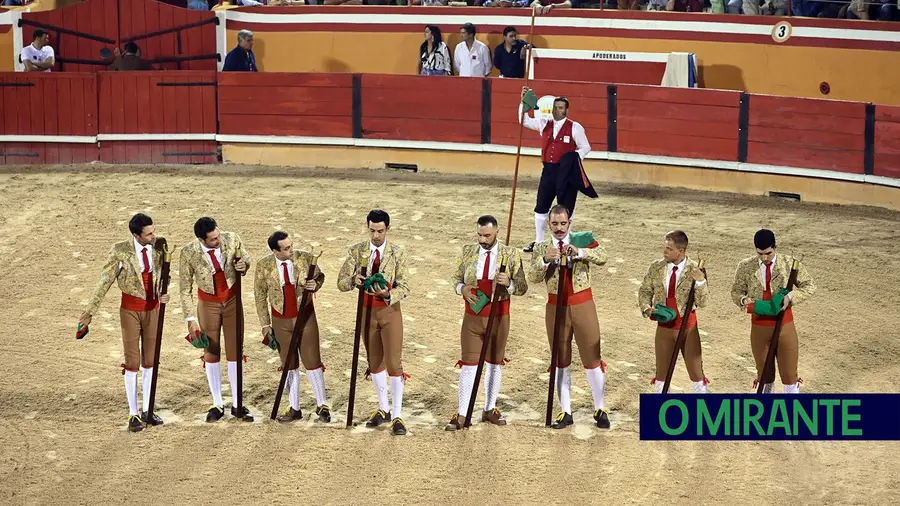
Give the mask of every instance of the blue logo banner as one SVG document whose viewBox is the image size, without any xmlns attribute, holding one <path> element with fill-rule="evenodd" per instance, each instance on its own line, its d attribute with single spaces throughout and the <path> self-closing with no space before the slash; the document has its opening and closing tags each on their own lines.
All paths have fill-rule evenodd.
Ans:
<svg viewBox="0 0 900 506">
<path fill-rule="evenodd" d="M 808 394 L 772 394 L 766 395 L 744 394 L 640 394 L 640 440 L 900 440 L 900 394 Z"/>
</svg>

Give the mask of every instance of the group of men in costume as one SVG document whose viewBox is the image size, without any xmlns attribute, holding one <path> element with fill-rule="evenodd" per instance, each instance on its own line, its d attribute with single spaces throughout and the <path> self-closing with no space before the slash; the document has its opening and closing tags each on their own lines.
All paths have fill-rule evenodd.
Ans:
<svg viewBox="0 0 900 506">
<path fill-rule="evenodd" d="M 555 100 L 552 119 L 532 118 L 519 109 L 525 127 L 541 132 L 543 171 L 535 208 L 536 240 L 524 250 L 532 256 L 525 260 L 517 248 L 499 244 L 497 219 L 485 214 L 476 223 L 477 243 L 463 246 L 455 265 L 452 288 L 465 302 L 460 338 L 458 409 L 445 428 L 451 432 L 464 427 L 490 315 L 496 314 L 486 354 L 482 422 L 503 426 L 507 423 L 497 405 L 510 326 L 512 297 L 526 294 L 529 283 L 545 283 L 548 295 L 545 316 L 547 336 L 553 348 L 558 302 L 564 315 L 555 365 L 555 393 L 560 410 L 552 427 L 560 430 L 574 424 L 570 390 L 573 339 L 593 394 L 595 425 L 610 428 L 609 413 L 605 406 L 606 365 L 602 358 L 600 327 L 593 293 L 591 267 L 606 264 L 607 254 L 589 233 L 571 232 L 577 192 L 597 198 L 580 162 L 590 150 L 583 127 L 567 118 L 568 101 L 561 97 Z M 254 418 L 239 401 L 239 362 L 243 357 L 235 283 L 249 271 L 252 257 L 236 233 L 220 230 L 214 218 L 202 217 L 194 224 L 194 239 L 180 249 L 179 272 L 181 307 L 187 323 L 189 343 L 204 350 L 203 360 L 212 401 L 205 420 L 215 423 L 225 415 L 222 393 L 221 348 L 223 339 L 232 397 L 231 416 L 247 422 Z M 362 340 L 378 405 L 365 422 L 370 428 L 388 423 L 394 435 L 407 434 L 402 412 L 406 374 L 401 363 L 404 334 L 401 302 L 410 292 L 405 249 L 388 240 L 392 220 L 384 210 L 372 210 L 366 217 L 369 239 L 352 245 L 335 281 L 340 292 L 362 290 L 366 319 Z M 277 421 L 290 422 L 303 418 L 299 397 L 302 363 L 313 392 L 318 420 L 331 422 L 313 297 L 301 297 L 319 291 L 326 280 L 311 252 L 295 249 L 289 234 L 279 231 L 268 237 L 269 254 L 256 264 L 253 290 L 264 343 L 280 354 L 282 368 L 287 368 L 288 409 Z M 134 432 L 163 421 L 148 409 L 160 305 L 169 301 L 158 285 L 163 256 L 151 217 L 137 213 L 128 224 L 133 238 L 114 244 L 100 275 L 99 285 L 79 321 L 81 338 L 113 282 L 121 289 L 120 317 L 125 357 L 123 369 L 129 411 L 128 428 Z M 756 255 L 739 262 L 731 292 L 734 303 L 751 315 L 751 348 L 765 393 L 774 391 L 774 372 L 763 378 L 764 364 L 777 317 L 784 318 L 776 357 L 785 393 L 798 393 L 801 380 L 797 375 L 798 343 L 791 307 L 813 295 L 816 286 L 804 266 L 794 259 L 776 254 L 775 235 L 764 228 L 755 234 Z M 637 295 L 641 315 L 655 322 L 656 390 L 661 393 L 683 318 L 688 318 L 682 353 L 695 393 L 707 393 L 696 310 L 708 307 L 710 297 L 705 271 L 687 255 L 688 237 L 677 229 L 664 236 L 662 259 L 651 263 Z M 298 351 L 289 349 L 297 320 L 304 321 Z M 138 409 L 137 374 L 140 368 L 143 382 L 143 409 Z M 786 288 L 792 265 L 798 269 L 796 283 L 790 292 Z M 693 289 L 695 303 L 687 316 L 686 300 Z M 565 293 L 558 293 L 561 275 Z M 498 308 L 491 307 L 496 292 Z"/>
</svg>

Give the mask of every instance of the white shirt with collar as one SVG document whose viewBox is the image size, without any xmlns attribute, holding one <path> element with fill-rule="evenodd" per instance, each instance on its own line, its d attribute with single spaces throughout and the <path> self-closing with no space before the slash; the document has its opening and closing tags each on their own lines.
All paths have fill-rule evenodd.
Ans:
<svg viewBox="0 0 900 506">
<path fill-rule="evenodd" d="M 203 250 L 205 258 L 215 272 L 215 267 L 209 255 L 209 251 L 214 251 L 215 257 L 219 264 L 220 268 L 224 269 L 224 265 L 222 253 L 221 248 L 217 248 L 213 249 L 208 247 L 201 241 L 201 246 Z"/>
<path fill-rule="evenodd" d="M 576 248 L 578 251 L 578 255 L 574 258 L 581 259 L 585 257 L 585 250 L 582 248 Z M 563 247 L 570 245 L 570 237 L 568 233 L 562 240 Z M 560 240 L 555 237 L 551 237 L 552 246 L 559 249 L 559 244 Z M 544 261 L 544 267 L 547 268 L 550 264 Z M 559 263 L 558 261 L 553 263 Z"/>
<path fill-rule="evenodd" d="M 141 245 L 135 238 L 133 241 L 140 271 L 140 272 L 144 272 L 148 270 L 144 263 L 143 257 L 143 252 L 146 247 L 147 250 L 147 259 L 149 263 L 149 272 L 153 271 L 153 245 Z"/>
<path fill-rule="evenodd" d="M 476 39 L 473 42 L 470 50 L 465 41 L 460 42 L 456 47 L 454 51 L 454 66 L 457 71 L 459 76 L 466 77 L 483 77 L 487 76 L 491 73 L 493 66 L 491 60 L 490 51 L 487 45 Z"/>
<path fill-rule="evenodd" d="M 571 121 L 572 125 L 572 140 L 576 145 L 576 150 L 582 160 L 590 153 L 591 147 L 586 137 L 585 130 L 581 124 L 568 118 L 568 117 L 558 121 L 550 117 L 549 119 L 542 116 L 537 117 L 533 117 L 526 113 L 524 117 L 524 121 L 523 125 L 528 128 L 542 133 L 544 128 L 548 122 L 553 122 L 553 137 L 556 138 L 565 121 Z M 522 111 L 524 106 L 520 103 L 518 111 L 518 115 L 517 122 L 522 116 Z"/>
<path fill-rule="evenodd" d="M 368 267 L 368 272 L 371 273 L 374 267 L 375 255 L 376 250 L 378 251 L 380 263 L 384 263 L 385 252 L 387 241 L 383 242 L 382 245 L 377 247 L 370 241 L 369 245 L 370 247 L 370 257 Z"/>
<path fill-rule="evenodd" d="M 669 293 L 669 281 L 671 278 L 673 268 L 677 265 L 671 262 L 667 262 L 666 267 L 666 274 L 664 282 L 664 285 L 667 297 L 675 295 Z M 678 269 L 676 272 L 676 287 L 679 282 L 686 266 L 686 256 L 681 262 L 677 264 Z M 707 280 L 705 280 L 696 282 L 695 286 L 703 286 Z"/>
<path fill-rule="evenodd" d="M 764 291 L 766 287 L 765 285 L 767 265 L 761 260 L 758 260 L 760 271 L 760 276 L 763 281 L 763 285 Z M 773 277 L 774 275 L 775 267 L 777 259 L 777 254 L 775 254 L 772 259 L 771 264 L 771 270 Z"/>
<path fill-rule="evenodd" d="M 296 281 L 294 273 L 294 267 L 292 262 L 290 259 L 284 260 L 279 260 L 276 258 L 278 274 L 279 274 L 279 279 L 282 287 L 286 286 L 286 281 L 284 278 L 284 265 L 287 265 L 288 274 L 288 278 L 287 282 L 292 285 L 296 285 Z"/>
<path fill-rule="evenodd" d="M 483 273 L 488 251 L 491 253 L 491 257 L 490 264 L 488 268 L 489 272 L 488 279 L 493 281 L 497 268 L 497 264 L 499 252 L 499 242 L 497 241 L 492 248 L 488 250 L 481 246 L 479 248 L 479 254 L 476 266 L 476 280 L 480 280 Z M 456 290 L 457 295 L 461 295 L 464 284 L 462 283 L 458 283 Z M 514 291 L 514 286 L 511 279 L 508 289 L 510 292 Z"/>
</svg>

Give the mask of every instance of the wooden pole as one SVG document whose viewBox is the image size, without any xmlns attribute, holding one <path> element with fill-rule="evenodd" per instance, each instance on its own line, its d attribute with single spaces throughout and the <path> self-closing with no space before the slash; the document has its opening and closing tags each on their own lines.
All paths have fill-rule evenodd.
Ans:
<svg viewBox="0 0 900 506">
<path fill-rule="evenodd" d="M 160 358 L 166 305 L 165 303 L 161 303 L 159 307 L 156 338 L 151 385 L 149 397 L 148 410 L 146 414 L 149 420 L 153 419 Z M 170 280 L 170 272 L 171 254 L 168 249 L 167 242 L 164 238 L 160 237 L 155 242 L 155 249 L 162 250 L 164 261 L 161 268 L 161 277 L 160 282 L 161 288 L 158 296 L 167 295 L 168 287 Z"/>
<path fill-rule="evenodd" d="M 770 341 L 764 366 L 761 376 L 758 381 L 757 390 L 757 395 L 762 395 L 765 383 L 765 379 L 770 376 L 774 377 L 775 369 L 775 360 L 780 333 L 783 325 L 783 318 L 786 310 L 779 313 L 776 317 L 776 323 L 774 328 L 772 337 Z M 792 265 L 787 285 L 788 291 L 792 290 L 796 283 L 799 269 L 799 262 L 794 258 Z"/>
<path fill-rule="evenodd" d="M 282 372 L 270 416 L 272 420 L 276 419 L 281 400 L 289 371 L 289 365 L 294 357 L 299 355 L 300 346 L 303 330 L 313 311 L 312 307 L 306 310 L 313 293 L 304 288 L 300 304 L 300 313 L 295 321 L 291 339 L 288 349 L 287 357 L 282 367 Z M 319 255 L 315 255 L 310 263 L 304 283 L 307 281 L 315 278 L 317 267 L 317 263 Z M 287 305 L 288 301 L 283 301 Z"/>
<path fill-rule="evenodd" d="M 689 293 L 681 323 L 677 336 L 674 350 L 671 356 L 662 392 L 664 394 L 668 393 L 669 388 L 677 361 L 679 353 L 684 348 L 686 337 L 687 327 L 690 315 L 692 313 L 695 300 L 696 281 L 692 280 Z M 699 268 L 706 274 L 704 266 L 704 260 L 699 260 Z"/>
<path fill-rule="evenodd" d="M 242 376 L 243 352 L 244 330 L 244 315 L 242 303 L 242 272 L 236 272 L 236 279 L 233 288 L 235 291 L 236 315 L 236 330 L 237 352 L 236 377 L 237 385 L 232 387 L 237 389 L 234 393 L 236 404 L 235 408 L 240 415 L 242 412 Z M 242 245 L 238 242 L 234 258 L 235 263 L 241 261 L 242 256 L 241 247 Z"/>
<path fill-rule="evenodd" d="M 551 352 L 551 361 L 545 425 L 550 428 L 552 422 L 552 416 L 554 392 L 556 377 L 556 373 L 561 337 L 564 326 L 566 314 L 567 293 L 565 284 L 567 275 L 569 268 L 567 255 L 563 254 L 560 258 L 560 263 L 558 267 L 559 280 L 558 284 L 556 305 L 555 312 L 555 321 Z"/>
<path fill-rule="evenodd" d="M 359 291 L 356 318 L 353 353 L 351 371 L 350 388 L 348 400 L 347 417 L 346 427 L 352 427 L 355 399 L 356 385 L 357 381 L 360 344 L 364 326 L 363 323 L 365 319 L 365 332 L 368 333 L 368 308 L 365 307 L 365 290 L 362 285 L 358 287 Z M 364 265 L 362 266 L 360 275 L 365 279 L 368 265 L 368 258 L 367 254 L 364 258 Z"/>
<path fill-rule="evenodd" d="M 507 246 L 510 242 L 514 208 L 517 188 L 517 181 L 519 169 L 522 144 L 524 124 L 524 119 L 527 113 L 522 105 L 522 112 L 519 119 L 520 126 L 519 129 L 517 147 L 510 205 L 506 235 L 505 240 Z M 527 88 L 531 69 L 532 57 L 531 48 L 529 48 L 527 58 L 526 56 L 525 88 Z M 529 32 L 528 43 L 533 45 L 533 35 L 535 20 L 535 10 L 532 8 L 531 22 Z"/>
</svg>

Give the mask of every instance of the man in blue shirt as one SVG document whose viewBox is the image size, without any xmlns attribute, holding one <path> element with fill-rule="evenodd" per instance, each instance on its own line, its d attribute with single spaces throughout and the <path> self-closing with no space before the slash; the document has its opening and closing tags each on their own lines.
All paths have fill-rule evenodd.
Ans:
<svg viewBox="0 0 900 506">
<path fill-rule="evenodd" d="M 507 78 L 523 78 L 525 71 L 525 60 L 527 53 L 527 48 L 532 46 L 517 38 L 517 31 L 515 27 L 511 26 L 507 26 L 503 31 L 504 41 L 495 48 L 494 65 L 500 72 L 500 77 Z"/>
<path fill-rule="evenodd" d="M 252 50 L 253 42 L 253 33 L 249 30 L 243 29 L 238 34 L 238 46 L 229 52 L 226 57 L 223 66 L 222 71 L 247 71 L 254 72 L 258 71 L 255 60 L 255 56 Z"/>
</svg>

